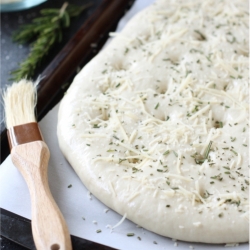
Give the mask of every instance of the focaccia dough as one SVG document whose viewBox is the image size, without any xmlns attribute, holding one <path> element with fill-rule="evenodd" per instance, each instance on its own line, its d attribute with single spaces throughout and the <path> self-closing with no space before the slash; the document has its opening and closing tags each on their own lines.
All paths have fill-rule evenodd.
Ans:
<svg viewBox="0 0 250 250">
<path fill-rule="evenodd" d="M 86 65 L 76 78 L 60 104 L 58 127 L 58 139 L 62 151 L 86 187 L 102 202 L 122 215 L 126 214 L 127 218 L 147 229 L 159 234 L 181 240 L 212 243 L 248 242 L 248 194 L 249 188 L 248 143 L 248 48 L 249 42 L 248 17 L 248 0 L 242 0 L 181 0 L 160 0 L 135 16 L 120 33 L 112 33 L 113 39 L 107 47 Z"/>
</svg>

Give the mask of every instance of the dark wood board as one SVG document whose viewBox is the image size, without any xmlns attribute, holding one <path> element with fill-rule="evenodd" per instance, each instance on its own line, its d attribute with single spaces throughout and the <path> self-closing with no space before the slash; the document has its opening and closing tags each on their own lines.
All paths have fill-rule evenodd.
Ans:
<svg viewBox="0 0 250 250">
<path fill-rule="evenodd" d="M 20 245 L 21 249 L 25 249 L 36 250 L 32 235 L 31 228 L 31 221 L 18 215 L 3 209 L 1 209 L 1 235 L 4 239 L 8 239 L 14 244 Z M 71 238 L 73 249 L 74 250 L 82 249 L 87 250 L 95 249 L 96 250 L 113 250 L 114 248 L 109 247 L 87 240 L 71 235 Z M 12 248 L 8 248 L 12 250 Z"/>
</svg>

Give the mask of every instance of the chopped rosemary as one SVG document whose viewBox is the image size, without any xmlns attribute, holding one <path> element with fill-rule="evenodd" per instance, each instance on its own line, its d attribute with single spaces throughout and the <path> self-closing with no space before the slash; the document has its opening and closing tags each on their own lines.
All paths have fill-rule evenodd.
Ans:
<svg viewBox="0 0 250 250">
<path fill-rule="evenodd" d="M 177 157 L 178 157 L 178 154 L 173 150 L 174 155 Z"/>
<path fill-rule="evenodd" d="M 194 30 L 199 36 L 200 34 L 200 39 L 198 39 L 202 41 L 206 40 L 206 37 L 203 35 L 205 34 L 203 34 L 198 30 Z"/>
<path fill-rule="evenodd" d="M 206 199 L 210 196 L 213 194 L 210 194 L 206 189 L 205 191 L 205 192 L 203 196 L 204 199 Z"/>
<path fill-rule="evenodd" d="M 237 156 L 238 156 L 238 153 L 232 149 L 229 150 L 232 152 Z"/>
<path fill-rule="evenodd" d="M 128 160 L 126 159 L 119 159 L 119 164 L 122 162 Z"/>
<path fill-rule="evenodd" d="M 113 136 L 116 140 L 120 140 L 117 136 L 113 135 Z"/>
<path fill-rule="evenodd" d="M 168 150 L 164 152 L 163 155 L 168 155 L 170 152 L 170 150 Z"/>
<path fill-rule="evenodd" d="M 232 201 L 231 199 L 227 199 L 226 202 L 227 203 L 234 204 L 238 207 L 240 205 L 241 201 L 240 200 L 236 201 L 234 200 Z"/>
<path fill-rule="evenodd" d="M 72 184 L 68 185 L 68 188 L 71 188 L 72 186 Z"/>
<path fill-rule="evenodd" d="M 224 179 L 221 177 L 221 174 L 218 175 L 216 175 L 209 178 L 221 181 Z"/>
<path fill-rule="evenodd" d="M 216 121 L 215 124 L 215 128 L 223 128 L 223 122 L 219 121 Z"/>
<path fill-rule="evenodd" d="M 195 108 L 190 112 L 194 113 L 198 111 L 199 111 L 199 106 L 197 105 L 195 105 Z"/>
<path fill-rule="evenodd" d="M 196 52 L 197 52 L 201 54 L 202 54 L 204 53 L 200 50 L 199 50 L 192 48 L 192 50 L 191 48 L 189 52 L 191 53 Z M 200 61 L 199 59 L 197 62 L 197 64 L 199 60 Z"/>
<path fill-rule="evenodd" d="M 155 109 L 158 109 L 159 105 L 159 103 L 157 103 L 157 106 L 156 104 Z"/>
<path fill-rule="evenodd" d="M 103 232 L 99 229 L 95 231 L 97 232 L 95 233 L 99 233 Z"/>
<path fill-rule="evenodd" d="M 233 142 L 236 140 L 236 137 L 232 138 L 234 137 L 230 137 L 232 143 Z"/>
<path fill-rule="evenodd" d="M 204 155 L 205 156 L 203 156 L 199 154 L 192 155 L 192 156 L 195 160 L 196 164 L 200 164 L 204 163 L 207 158 L 208 160 L 209 151 L 210 153 L 211 147 L 213 142 L 211 140 L 206 148 Z"/>
<path fill-rule="evenodd" d="M 133 167 L 132 170 L 133 173 L 137 172 L 139 170 L 135 167 Z"/>
<path fill-rule="evenodd" d="M 127 233 L 127 236 L 130 237 L 134 236 L 136 234 L 132 233 Z"/>
<path fill-rule="evenodd" d="M 211 58 L 210 60 L 211 54 L 208 56 L 206 56 L 206 59 L 211 62 Z"/>
</svg>

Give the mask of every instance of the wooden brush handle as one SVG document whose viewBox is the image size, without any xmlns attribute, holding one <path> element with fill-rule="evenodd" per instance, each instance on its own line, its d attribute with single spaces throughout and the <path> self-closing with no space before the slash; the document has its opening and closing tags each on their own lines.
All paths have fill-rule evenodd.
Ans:
<svg viewBox="0 0 250 250">
<path fill-rule="evenodd" d="M 70 250 L 72 249 L 70 237 L 65 221 L 51 194 L 48 183 L 47 170 L 50 154 L 47 145 L 42 141 L 35 141 L 13 147 L 11 153 L 12 161 L 22 174 L 28 186 L 31 195 L 32 213 L 32 232 L 36 247 L 39 250 Z"/>
</svg>

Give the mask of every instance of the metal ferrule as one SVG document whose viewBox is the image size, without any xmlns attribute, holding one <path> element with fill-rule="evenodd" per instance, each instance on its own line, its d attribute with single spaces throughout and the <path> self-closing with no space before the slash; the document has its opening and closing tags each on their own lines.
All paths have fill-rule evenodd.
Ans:
<svg viewBox="0 0 250 250">
<path fill-rule="evenodd" d="M 10 148 L 10 150 L 14 147 L 18 145 L 27 143 L 35 141 L 43 141 L 42 135 L 38 126 L 38 123 L 36 122 L 33 122 L 29 123 L 12 127 L 7 130 L 7 134 Z"/>
</svg>

